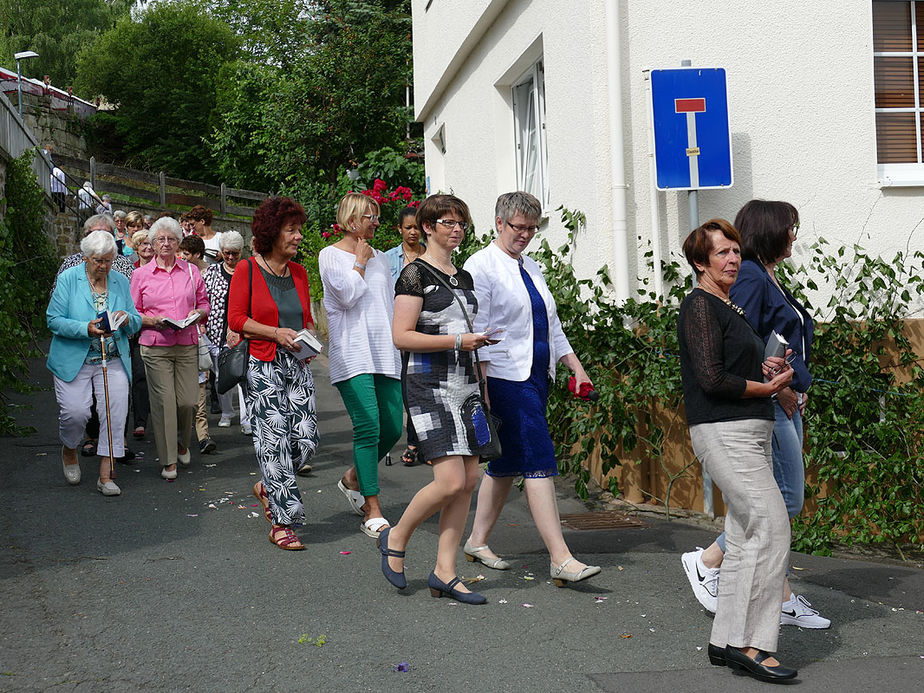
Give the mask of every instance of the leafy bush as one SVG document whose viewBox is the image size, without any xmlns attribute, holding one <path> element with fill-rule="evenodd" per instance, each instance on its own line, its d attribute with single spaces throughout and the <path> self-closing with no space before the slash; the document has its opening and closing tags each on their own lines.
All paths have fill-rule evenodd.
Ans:
<svg viewBox="0 0 924 693">
<path fill-rule="evenodd" d="M 34 152 L 30 151 L 8 165 L 5 192 L 6 216 L 0 220 L 0 276 L 4 277 L 0 285 L 0 393 L 11 389 L 22 393 L 27 387 L 22 375 L 28 371 L 28 359 L 37 356 L 36 336 L 45 330 L 44 312 L 48 301 L 48 292 L 53 280 L 57 265 L 55 253 L 44 232 L 43 221 L 45 214 L 43 207 L 44 194 L 30 166 Z M 10 416 L 7 397 L 0 395 L 0 434 L 7 435 L 21 433 Z"/>
</svg>

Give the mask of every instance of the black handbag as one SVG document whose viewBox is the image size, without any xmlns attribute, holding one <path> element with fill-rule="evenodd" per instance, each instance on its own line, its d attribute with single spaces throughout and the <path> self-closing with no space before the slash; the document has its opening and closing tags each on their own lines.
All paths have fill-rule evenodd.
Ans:
<svg viewBox="0 0 924 693">
<path fill-rule="evenodd" d="M 222 350 L 217 357 L 218 371 L 216 378 L 216 389 L 219 394 L 225 394 L 236 386 L 245 382 L 247 374 L 249 357 L 249 339 L 242 338 L 240 342 L 233 348 Z M 252 318 L 252 291 L 253 267 L 252 262 L 248 258 L 249 278 L 249 299 L 248 316 Z"/>
<path fill-rule="evenodd" d="M 462 418 L 471 419 L 474 427 L 476 440 L 483 461 L 492 461 L 502 456 L 502 449 L 497 429 L 502 424 L 502 420 L 491 413 L 486 403 L 486 394 L 487 384 L 482 376 L 477 348 L 474 352 L 476 378 L 479 385 L 479 395 L 473 395 L 465 400 L 462 406 Z M 424 269 L 445 287 L 456 300 L 465 318 L 469 332 L 474 333 L 473 325 L 465 306 L 461 299 L 448 283 L 428 266 L 425 262 L 421 261 L 416 264 Z"/>
</svg>

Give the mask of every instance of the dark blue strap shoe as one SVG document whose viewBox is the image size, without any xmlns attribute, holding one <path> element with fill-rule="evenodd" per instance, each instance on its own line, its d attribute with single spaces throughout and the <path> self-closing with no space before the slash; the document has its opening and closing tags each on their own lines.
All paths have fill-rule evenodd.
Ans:
<svg viewBox="0 0 924 693">
<path fill-rule="evenodd" d="M 473 592 L 462 592 L 455 589 L 455 586 L 461 583 L 460 578 L 455 577 L 447 584 L 443 583 L 432 571 L 428 579 L 428 585 L 430 589 L 431 596 L 437 598 L 445 596 L 456 600 L 461 603 L 477 605 L 486 603 L 487 599 L 483 595 Z"/>
<path fill-rule="evenodd" d="M 403 571 L 399 572 L 391 569 L 388 561 L 388 557 L 405 558 L 405 552 L 401 551 L 391 550 L 388 546 L 388 535 L 391 528 L 389 527 L 381 531 L 378 540 L 379 549 L 382 556 L 382 571 L 388 581 L 394 586 L 399 589 L 404 589 L 407 585 L 406 577 Z"/>
</svg>

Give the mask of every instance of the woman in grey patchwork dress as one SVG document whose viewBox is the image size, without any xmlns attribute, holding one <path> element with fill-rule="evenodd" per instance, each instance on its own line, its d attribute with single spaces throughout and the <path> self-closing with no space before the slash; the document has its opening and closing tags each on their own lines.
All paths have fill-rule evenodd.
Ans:
<svg viewBox="0 0 924 693">
<path fill-rule="evenodd" d="M 461 242 L 470 223 L 470 212 L 463 201 L 451 195 L 434 195 L 423 202 L 416 216 L 420 227 L 427 236 L 427 253 L 404 268 L 395 288 L 396 295 L 393 331 L 394 345 L 403 352 L 402 380 L 406 408 L 418 437 L 420 455 L 432 463 L 434 479 L 414 496 L 398 523 L 382 532 L 379 539 L 383 573 L 393 585 L 401 589 L 407 585 L 403 569 L 404 550 L 416 527 L 439 510 L 440 514 L 437 563 L 427 582 L 433 597 L 448 596 L 464 603 L 483 604 L 487 599 L 466 589 L 455 574 L 456 557 L 479 472 L 478 459 L 491 441 L 483 425 L 485 413 L 481 407 L 473 351 L 487 343 L 486 335 L 470 333 L 465 312 L 471 319 L 478 310 L 471 275 L 452 266 L 451 253 Z"/>
</svg>

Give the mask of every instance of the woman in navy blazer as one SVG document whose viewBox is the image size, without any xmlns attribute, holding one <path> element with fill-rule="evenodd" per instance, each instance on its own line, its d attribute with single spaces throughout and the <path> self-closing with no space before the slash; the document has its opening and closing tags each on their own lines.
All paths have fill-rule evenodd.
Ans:
<svg viewBox="0 0 924 693">
<path fill-rule="evenodd" d="M 794 375 L 790 386 L 780 391 L 775 400 L 775 420 L 772 438 L 773 473 L 791 519 L 800 513 L 804 503 L 803 418 L 812 376 L 808 369 L 814 330 L 813 320 L 804 307 L 783 284 L 776 274 L 777 265 L 790 256 L 799 228 L 799 214 L 793 205 L 780 201 L 751 200 L 741 209 L 734 220 L 742 239 L 742 263 L 736 280 L 730 290 L 730 299 L 744 310 L 747 320 L 766 344 L 774 331 L 789 342 Z M 697 598 L 709 611 L 714 611 L 719 572 L 725 549 L 724 532 L 710 547 L 683 554 L 682 562 Z M 783 592 L 781 623 L 816 629 L 829 627 L 830 621 L 820 616 L 805 598 L 792 593 L 787 577 Z"/>
<path fill-rule="evenodd" d="M 105 495 L 120 495 L 120 489 L 110 478 L 111 456 L 124 456 L 124 429 L 128 407 L 128 389 L 131 371 L 128 337 L 140 329 L 141 318 L 134 306 L 127 278 L 111 268 L 118 250 L 112 234 L 101 230 L 89 233 L 80 245 L 85 262 L 60 274 L 46 312 L 47 325 L 53 336 L 46 365 L 54 376 L 55 393 L 59 406 L 59 433 L 62 443 L 62 464 L 66 480 L 73 485 L 80 482 L 80 469 L 76 449 L 82 438 L 85 424 L 90 414 L 94 389 L 103 403 L 103 382 L 101 336 L 105 341 L 112 447 L 110 451 L 108 436 L 101 436 L 98 447 L 100 458 L 98 490 Z M 114 331 L 107 331 L 99 314 L 108 310 L 114 320 L 122 316 L 125 322 Z M 100 407 L 101 431 L 108 425 L 106 407 Z"/>
</svg>

